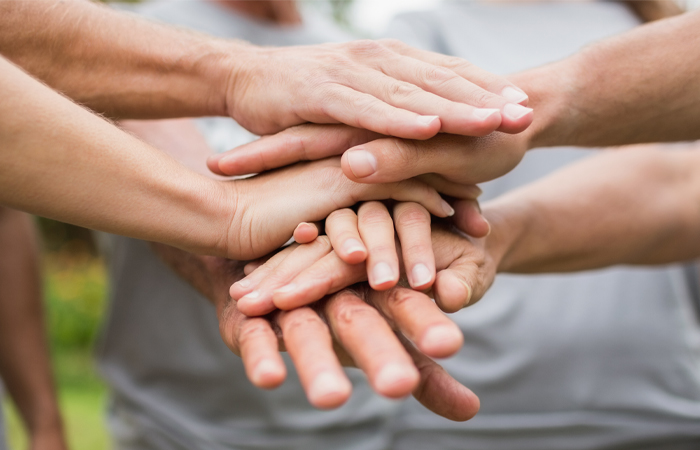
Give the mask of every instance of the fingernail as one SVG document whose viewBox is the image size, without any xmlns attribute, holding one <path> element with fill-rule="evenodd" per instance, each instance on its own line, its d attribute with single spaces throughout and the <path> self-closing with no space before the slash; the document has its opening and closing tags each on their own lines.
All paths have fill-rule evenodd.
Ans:
<svg viewBox="0 0 700 450">
<path fill-rule="evenodd" d="M 375 387 L 383 393 L 391 391 L 394 386 L 407 378 L 411 378 L 415 376 L 415 368 L 407 365 L 394 363 L 390 363 L 381 369 L 375 380 Z"/>
<path fill-rule="evenodd" d="M 503 107 L 503 111 L 504 115 L 514 120 L 520 119 L 534 110 L 532 108 L 528 108 L 521 105 L 512 103 L 508 103 Z"/>
<path fill-rule="evenodd" d="M 414 266 L 412 270 L 412 280 L 414 286 L 422 286 L 430 282 L 432 278 L 431 272 L 425 264 L 419 263 Z"/>
<path fill-rule="evenodd" d="M 495 114 L 500 113 L 500 109 L 484 108 L 477 108 L 473 110 L 473 114 L 476 118 L 480 120 L 484 120 L 491 116 Z"/>
<path fill-rule="evenodd" d="M 344 252 L 348 255 L 358 252 L 364 252 L 364 247 L 361 242 L 355 239 L 348 239 L 343 243 L 343 248 Z"/>
<path fill-rule="evenodd" d="M 453 209 L 451 205 L 444 200 L 442 200 L 442 208 L 447 217 L 451 217 L 455 214 L 455 210 Z"/>
<path fill-rule="evenodd" d="M 297 287 L 297 285 L 293 283 L 290 283 L 275 290 L 275 293 L 286 293 L 294 291 Z"/>
<path fill-rule="evenodd" d="M 503 89 L 503 90 L 501 95 L 509 101 L 513 103 L 520 103 L 528 99 L 528 95 L 524 92 L 519 90 L 512 87 L 507 87 Z"/>
<path fill-rule="evenodd" d="M 426 331 L 421 341 L 421 347 L 429 350 L 437 349 L 443 346 L 447 343 L 455 342 L 460 340 L 459 331 L 451 327 L 445 326 L 433 326 Z"/>
<path fill-rule="evenodd" d="M 464 281 L 460 279 L 459 280 L 464 286 L 466 290 L 465 302 L 463 307 L 465 307 L 469 305 L 471 300 L 472 294 L 472 288 Z"/>
<path fill-rule="evenodd" d="M 372 280 L 374 285 L 380 285 L 387 282 L 394 280 L 394 274 L 389 264 L 384 262 L 380 262 L 375 265 L 372 269 Z"/>
<path fill-rule="evenodd" d="M 361 148 L 347 152 L 348 163 L 353 174 L 358 178 L 364 178 L 376 172 L 377 168 L 377 159 L 369 152 Z"/>
<path fill-rule="evenodd" d="M 486 219 L 485 218 L 483 219 L 486 224 L 488 228 L 486 235 L 487 238 L 491 233 L 492 230 L 490 222 Z"/>
<path fill-rule="evenodd" d="M 343 395 L 349 392 L 351 388 L 349 382 L 338 376 L 327 372 L 318 375 L 313 381 L 308 392 L 309 399 L 314 403 L 323 402 L 324 398 L 330 395 Z"/>
<path fill-rule="evenodd" d="M 251 281 L 247 279 L 242 279 L 235 283 L 237 286 L 242 288 L 246 288 L 251 286 Z"/>
<path fill-rule="evenodd" d="M 416 120 L 420 125 L 428 125 L 439 118 L 439 116 L 418 116 Z"/>
<path fill-rule="evenodd" d="M 239 301 L 244 300 L 254 300 L 260 297 L 260 292 L 258 291 L 253 291 L 243 296 Z"/>
</svg>

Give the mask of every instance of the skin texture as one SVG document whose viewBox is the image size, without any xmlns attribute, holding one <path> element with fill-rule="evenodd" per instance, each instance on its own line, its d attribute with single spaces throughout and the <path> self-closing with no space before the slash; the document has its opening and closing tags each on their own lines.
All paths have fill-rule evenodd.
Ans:
<svg viewBox="0 0 700 450">
<path fill-rule="evenodd" d="M 170 244 L 192 251 L 241 259 L 260 257 L 277 248 L 289 239 L 300 222 L 321 220 L 336 209 L 353 205 L 358 201 L 390 198 L 420 202 L 434 214 L 443 217 L 452 211 L 435 190 L 418 179 L 383 185 L 371 185 L 355 183 L 342 176 L 338 158 L 297 165 L 250 179 L 224 182 L 210 179 L 194 173 L 161 152 L 116 128 L 111 124 L 71 102 L 27 75 L 5 60 L 0 60 L 0 83 L 3 99 L 0 107 L 0 203 L 22 210 L 91 228 Z M 462 188 L 454 183 L 444 188 L 451 194 Z M 463 196 L 469 197 L 470 191 L 466 190 Z M 286 192 L 283 199 L 278 192 Z"/>
<path fill-rule="evenodd" d="M 461 60 L 413 49 L 397 41 L 366 41 L 287 48 L 258 47 L 239 41 L 227 41 L 150 22 L 83 0 L 38 0 L 23 2 L 4 0 L 0 5 L 0 53 L 54 88 L 96 111 L 114 118 L 157 118 L 220 115 L 230 116 L 255 134 L 273 133 L 303 122 L 343 123 L 405 138 L 426 139 L 441 131 L 469 135 L 484 135 L 496 129 L 508 132 L 522 131 L 531 123 L 531 115 L 516 103 L 525 102 L 527 97 L 506 79 L 488 73 Z M 288 23 L 297 21 L 287 1 L 275 7 L 261 1 L 257 7 L 242 7 L 248 15 Z"/>
<path fill-rule="evenodd" d="M 29 438 L 31 450 L 63 450 L 67 449 L 54 387 L 43 314 L 40 268 L 37 241 L 34 226 L 31 217 L 24 213 L 6 208 L 0 207 L 0 302 L 0 374 L 23 419 Z"/>
<path fill-rule="evenodd" d="M 313 309 L 301 308 L 262 318 L 250 318 L 240 313 L 227 293 L 228 286 L 241 277 L 241 264 L 220 258 L 193 255 L 161 244 L 154 244 L 155 249 L 166 263 L 216 305 L 222 339 L 233 352 L 242 357 L 248 377 L 255 386 L 271 389 L 282 383 L 286 375 L 286 369 L 279 355 L 279 345 L 290 353 L 310 403 L 319 408 L 335 408 L 344 403 L 351 393 L 351 387 L 340 365 L 358 366 L 366 373 L 373 388 L 383 396 L 399 398 L 412 393 L 422 404 L 436 413 L 452 420 L 467 420 L 478 412 L 479 400 L 473 393 L 450 377 L 443 369 L 402 336 L 394 334 L 392 327 L 404 332 L 421 348 L 432 354 L 441 355 L 452 354 L 461 344 L 461 334 L 454 324 L 441 314 L 430 300 L 421 293 L 401 288 L 385 292 L 347 290 L 330 297 Z M 416 321 L 411 311 L 425 311 L 429 306 L 433 319 L 429 321 Z M 435 345 L 426 339 L 431 331 L 440 333 L 441 339 Z"/>
<path fill-rule="evenodd" d="M 631 31 L 592 45 L 575 55 L 559 62 L 511 76 L 511 80 L 529 94 L 529 105 L 536 113 L 532 125 L 522 133 L 514 135 L 496 132 L 484 137 L 471 137 L 440 135 L 426 141 L 396 139 L 342 127 L 300 126 L 210 158 L 208 167 L 216 173 L 232 175 L 267 170 L 295 162 L 342 154 L 342 170 L 348 178 L 363 183 L 389 182 L 425 174 L 435 174 L 448 180 L 464 184 L 484 182 L 505 174 L 518 164 L 529 148 L 570 145 L 585 146 L 605 146 L 651 142 L 694 140 L 700 138 L 697 119 L 700 115 L 700 53 L 700 35 L 696 32 L 700 25 L 700 10 L 638 27 Z"/>
</svg>

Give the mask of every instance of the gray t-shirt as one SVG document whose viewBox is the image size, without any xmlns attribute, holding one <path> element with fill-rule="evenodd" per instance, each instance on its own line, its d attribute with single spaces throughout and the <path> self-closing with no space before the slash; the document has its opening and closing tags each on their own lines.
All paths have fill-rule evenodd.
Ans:
<svg viewBox="0 0 700 450">
<path fill-rule="evenodd" d="M 311 449 L 378 450 L 386 448 L 391 438 L 388 422 L 399 405 L 374 394 L 358 371 L 350 370 L 349 375 L 354 385 L 352 398 L 342 407 L 333 411 L 319 411 L 309 405 L 292 364 L 285 354 L 289 375 L 284 385 L 273 391 L 258 390 L 247 381 L 242 363 L 222 342 L 214 308 L 159 260 L 145 242 L 114 236 L 110 251 L 111 303 L 98 351 L 99 368 L 111 388 L 109 423 L 117 450 L 282 449 Z M 235 37 L 266 45 L 308 44 L 347 38 L 330 23 L 310 12 L 303 27 L 280 29 L 245 19 L 220 6 L 188 1 L 144 5 L 139 12 L 148 17 L 193 28 L 223 37 Z M 250 135 L 228 119 L 201 119 L 197 122 L 212 147 L 221 151 L 250 139 Z"/>
<path fill-rule="evenodd" d="M 476 305 L 453 315 L 465 334 L 465 344 L 459 355 L 444 362 L 445 368 L 479 395 L 483 404 L 477 417 L 466 423 L 450 422 L 430 413 L 412 399 L 406 402 L 397 421 L 394 450 L 442 449 L 617 449 L 664 448 L 673 449 L 700 448 L 700 336 L 696 309 L 697 291 L 692 271 L 679 265 L 654 268 L 615 268 L 571 275 L 500 276 L 485 297 Z M 429 13 L 403 15 L 395 20 L 387 33 L 410 44 L 466 58 L 473 63 L 495 73 L 508 74 L 560 59 L 593 41 L 630 29 L 639 22 L 624 5 L 608 2 L 489 4 L 450 2 Z M 560 167 L 591 154 L 591 150 L 559 149 L 531 151 L 516 169 L 504 177 L 484 185 L 484 198 L 491 198 L 540 177 Z"/>
</svg>

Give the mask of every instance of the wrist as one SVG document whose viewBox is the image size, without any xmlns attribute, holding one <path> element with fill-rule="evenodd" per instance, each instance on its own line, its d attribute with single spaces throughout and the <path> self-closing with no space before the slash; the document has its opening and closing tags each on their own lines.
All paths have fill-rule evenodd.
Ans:
<svg viewBox="0 0 700 450">
<path fill-rule="evenodd" d="M 204 187 L 197 191 L 197 203 L 200 209 L 202 224 L 201 233 L 196 244 L 202 246 L 194 249 L 195 253 L 227 258 L 236 256 L 231 244 L 237 236 L 238 224 L 238 196 L 236 190 L 236 182 L 221 181 L 204 178 Z"/>
<path fill-rule="evenodd" d="M 534 109 L 534 120 L 530 127 L 522 133 L 527 144 L 528 149 L 566 145 L 574 145 L 576 132 L 575 126 L 577 122 L 576 118 L 578 114 L 574 101 L 580 91 L 578 75 L 579 58 L 575 56 L 566 60 L 523 72 L 513 75 L 510 79 L 527 93 L 530 99 L 528 106 Z"/>
<path fill-rule="evenodd" d="M 211 115 L 220 116 L 235 117 L 235 104 L 233 100 L 237 97 L 236 92 L 240 90 L 248 78 L 247 73 L 251 67 L 251 61 L 255 56 L 257 47 L 244 41 L 238 40 L 216 40 L 212 45 L 205 67 L 205 76 L 212 87 L 211 100 L 209 104 Z"/>
<path fill-rule="evenodd" d="M 508 204 L 497 199 L 483 205 L 483 213 L 491 227 L 491 233 L 486 237 L 485 249 L 496 268 L 496 272 L 518 272 L 517 249 L 517 244 L 521 241 L 527 227 L 527 213 L 526 208 L 516 205 Z"/>
</svg>

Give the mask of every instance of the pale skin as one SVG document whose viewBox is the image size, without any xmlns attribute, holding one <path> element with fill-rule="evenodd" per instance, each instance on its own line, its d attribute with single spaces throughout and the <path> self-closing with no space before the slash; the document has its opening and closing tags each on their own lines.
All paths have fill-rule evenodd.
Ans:
<svg viewBox="0 0 700 450">
<path fill-rule="evenodd" d="M 389 182 L 425 174 L 436 174 L 453 182 L 472 184 L 490 180 L 506 173 L 518 164 L 528 149 L 549 146 L 605 146 L 652 142 L 682 141 L 700 139 L 700 128 L 696 125 L 700 112 L 700 50 L 700 10 L 638 27 L 631 31 L 592 45 L 575 55 L 559 62 L 511 76 L 511 80 L 529 94 L 529 104 L 536 112 L 535 121 L 525 132 L 515 135 L 496 133 L 481 138 L 443 135 L 424 141 L 394 139 L 342 127 L 299 126 L 210 158 L 209 167 L 216 173 L 232 175 L 266 170 L 303 160 L 312 160 L 342 154 L 342 170 L 348 178 L 363 183 Z"/>
<path fill-rule="evenodd" d="M 700 225 L 700 179 L 696 176 L 700 165 L 700 145 L 690 144 L 685 150 L 671 150 L 658 146 L 637 146 L 606 152 L 562 169 L 536 182 L 508 193 L 483 205 L 483 214 L 491 225 L 491 232 L 484 238 L 475 238 L 434 229 L 432 247 L 439 272 L 433 287 L 436 302 L 444 312 L 454 312 L 479 300 L 488 289 L 498 272 L 519 273 L 568 272 L 600 268 L 619 264 L 652 265 L 691 260 L 700 257 L 700 241 L 696 238 Z M 293 284 L 296 289 L 278 289 L 270 294 L 276 306 L 282 309 L 294 308 L 311 303 L 327 294 L 367 279 L 365 268 L 346 263 L 334 249 L 312 261 L 288 261 L 288 267 L 296 269 L 280 274 L 258 269 L 232 287 L 234 294 L 243 282 L 248 290 L 270 283 L 266 278 L 278 279 L 282 274 L 285 283 Z M 463 227 L 473 216 L 469 202 L 456 201 L 454 223 Z M 423 228 L 430 226 L 430 220 L 424 220 Z M 391 226 L 390 218 L 384 225 Z"/>
<path fill-rule="evenodd" d="M 43 313 L 40 266 L 37 239 L 32 218 L 25 213 L 0 206 L 0 304 L 0 375 L 24 422 L 31 450 L 63 450 L 67 449 L 53 381 Z"/>
<path fill-rule="evenodd" d="M 497 129 L 507 132 L 520 132 L 532 122 L 532 111 L 520 105 L 527 103 L 527 96 L 508 80 L 488 73 L 461 60 L 415 49 L 395 41 L 367 41 L 285 48 L 259 47 L 240 41 L 223 40 L 154 23 L 84 0 L 43 0 L 23 1 L 3 0 L 0 5 L 0 53 L 52 87 L 96 111 L 114 118 L 154 118 L 228 115 L 255 134 L 270 134 L 303 122 L 340 123 L 406 138 L 425 139 L 440 131 L 469 135 L 483 135 Z M 281 6 L 241 7 L 250 14 L 262 15 L 269 20 L 295 21 L 288 1 Z"/>
<path fill-rule="evenodd" d="M 0 85 L 5 87 L 0 107 L 0 204 L 90 228 L 166 243 L 191 251 L 242 259 L 251 259 L 266 254 L 282 245 L 300 222 L 321 220 L 340 207 L 354 205 L 357 201 L 389 198 L 418 201 L 434 214 L 441 216 L 452 214 L 452 208 L 442 200 L 436 190 L 418 179 L 380 185 L 355 183 L 342 176 L 339 158 L 333 158 L 293 166 L 275 173 L 237 181 L 213 180 L 195 173 L 166 155 L 66 99 L 27 75 L 6 60 L 0 59 Z M 443 183 L 442 189 L 450 195 L 469 198 L 472 192 L 453 182 L 448 186 Z M 280 198 L 278 192 L 286 192 L 285 198 Z"/>
</svg>

